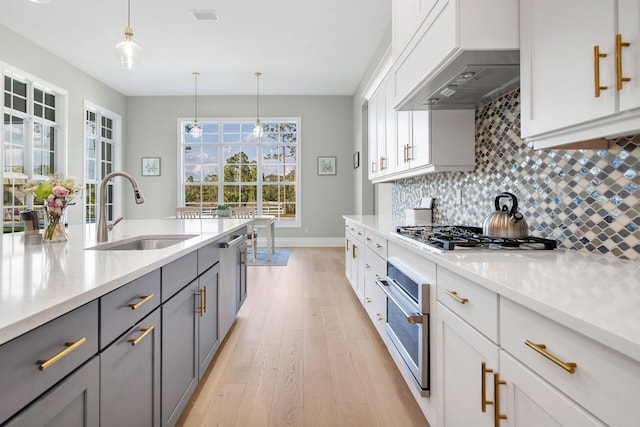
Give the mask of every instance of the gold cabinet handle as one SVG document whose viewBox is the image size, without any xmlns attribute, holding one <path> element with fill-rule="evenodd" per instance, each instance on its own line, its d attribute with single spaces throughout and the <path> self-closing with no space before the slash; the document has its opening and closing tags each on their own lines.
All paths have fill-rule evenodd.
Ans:
<svg viewBox="0 0 640 427">
<path fill-rule="evenodd" d="M 136 338 L 134 339 L 129 339 L 128 342 L 133 346 L 137 345 L 138 343 L 154 330 L 154 326 L 152 325 L 145 329 L 141 329 L 142 334 Z"/>
<path fill-rule="evenodd" d="M 140 297 L 142 298 L 139 302 L 135 303 L 128 304 L 128 308 L 129 307 L 133 310 L 135 310 L 139 308 L 154 297 L 153 293 L 148 295 Z"/>
<path fill-rule="evenodd" d="M 529 340 L 525 340 L 525 344 L 537 352 L 561 367 L 568 372 L 572 374 L 574 373 L 577 367 L 577 364 L 572 362 L 565 362 L 559 359 L 555 356 L 546 351 L 546 344 L 535 344 Z"/>
<path fill-rule="evenodd" d="M 345 251 L 348 252 L 349 250 L 349 243 L 350 243 L 348 239 L 346 239 Z"/>
<path fill-rule="evenodd" d="M 63 344 L 67 347 L 47 360 L 38 360 L 37 363 L 41 371 L 46 369 L 58 361 L 72 352 L 87 341 L 87 337 L 82 337 L 77 341 L 73 343 L 67 343 Z"/>
<path fill-rule="evenodd" d="M 247 256 L 247 251 L 245 248 L 245 250 L 241 252 L 241 265 L 245 265 L 246 264 Z"/>
<path fill-rule="evenodd" d="M 459 296 L 458 297 L 457 291 L 445 290 L 445 293 L 454 299 L 458 302 L 462 304 L 466 304 L 468 301 L 468 299 L 467 298 L 463 298 Z"/>
<path fill-rule="evenodd" d="M 196 311 L 197 314 L 201 317 L 202 317 L 204 313 L 203 294 L 203 290 L 199 290 L 195 292 L 195 295 L 198 296 L 199 301 L 199 305 Z"/>
<path fill-rule="evenodd" d="M 365 298 L 365 299 L 367 303 L 371 303 L 373 301 L 369 298 Z"/>
<path fill-rule="evenodd" d="M 375 278 L 379 280 L 380 278 L 381 280 L 381 276 L 379 274 L 375 274 Z"/>
<path fill-rule="evenodd" d="M 352 259 L 353 259 L 357 258 L 356 251 L 357 248 L 355 244 L 352 244 Z"/>
<path fill-rule="evenodd" d="M 380 163 L 379 163 L 380 165 L 379 170 L 381 171 L 385 169 L 386 169 L 384 165 L 385 158 L 383 157 L 385 156 L 381 156 L 380 159 Z"/>
<path fill-rule="evenodd" d="M 617 34 L 616 39 L 616 62 L 617 86 L 617 90 L 622 90 L 623 82 L 629 82 L 631 79 L 628 77 L 623 77 L 622 54 L 622 48 L 631 46 L 629 42 L 622 42 L 622 34 Z"/>
<path fill-rule="evenodd" d="M 407 163 L 407 151 L 408 145 L 406 144 L 404 145 L 403 146 L 403 162 L 406 163 Z"/>
<path fill-rule="evenodd" d="M 370 237 L 366 237 L 367 242 L 368 241 L 371 241 L 372 239 Z"/>
<path fill-rule="evenodd" d="M 207 290 L 206 286 L 205 286 L 202 291 L 203 291 L 202 295 L 202 299 L 203 303 L 202 302 L 203 309 L 203 313 L 205 313 L 206 315 L 207 309 Z"/>
<path fill-rule="evenodd" d="M 605 58 L 608 54 L 600 53 L 598 44 L 594 48 L 594 70 L 595 92 L 595 97 L 600 97 L 600 91 L 608 89 L 608 86 L 600 86 L 600 58 Z"/>
<path fill-rule="evenodd" d="M 485 413 L 486 411 L 486 405 L 493 405 L 493 401 L 486 400 L 486 373 L 493 373 L 493 370 L 486 368 L 486 363 L 482 361 L 481 368 L 482 366 L 481 389 L 481 402 L 482 412 Z"/>
<path fill-rule="evenodd" d="M 375 173 L 375 162 L 372 161 L 371 164 L 371 172 L 372 174 Z"/>
<path fill-rule="evenodd" d="M 371 266 L 367 263 L 365 263 L 364 267 L 367 269 L 369 269 Z"/>
<path fill-rule="evenodd" d="M 495 427 L 499 427 L 501 420 L 507 419 L 507 415 L 503 414 L 500 414 L 499 388 L 500 385 L 506 385 L 506 381 L 500 379 L 498 373 L 494 373 L 494 397 L 495 401 L 494 410 L 494 423 Z"/>
<path fill-rule="evenodd" d="M 378 321 L 382 321 L 385 319 L 380 315 L 382 314 L 376 313 L 377 319 Z"/>
<path fill-rule="evenodd" d="M 411 149 L 411 152 L 413 152 L 413 145 L 409 144 L 407 144 L 407 162 L 411 162 L 409 161 L 413 160 L 412 156 L 409 154 Z"/>
<path fill-rule="evenodd" d="M 376 248 L 380 249 L 381 247 L 382 249 L 382 245 L 378 243 L 376 243 Z"/>
</svg>

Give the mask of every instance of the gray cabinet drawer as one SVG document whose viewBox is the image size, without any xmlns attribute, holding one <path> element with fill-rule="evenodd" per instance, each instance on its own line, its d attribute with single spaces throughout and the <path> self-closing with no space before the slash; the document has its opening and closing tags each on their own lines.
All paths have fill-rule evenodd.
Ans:
<svg viewBox="0 0 640 427">
<path fill-rule="evenodd" d="M 95 354 L 98 350 L 98 300 L 87 304 L 11 341 L 0 346 L 0 424 L 46 390 L 55 384 Z M 44 360 L 51 363 L 42 365 Z M 57 355 L 62 357 L 53 358 Z"/>
<path fill-rule="evenodd" d="M 101 312 L 100 323 L 101 330 L 100 347 L 102 349 L 160 305 L 160 270 L 158 269 L 139 278 L 100 298 L 100 308 Z"/>
<path fill-rule="evenodd" d="M 177 292 L 192 281 L 197 277 L 197 267 L 198 263 L 197 256 L 197 250 L 166 265 L 161 268 L 162 276 L 162 302 L 166 301 L 170 298 Z"/>
<path fill-rule="evenodd" d="M 197 263 L 198 267 L 197 274 L 200 275 L 220 261 L 220 251 L 219 242 L 214 242 L 197 250 Z"/>
</svg>

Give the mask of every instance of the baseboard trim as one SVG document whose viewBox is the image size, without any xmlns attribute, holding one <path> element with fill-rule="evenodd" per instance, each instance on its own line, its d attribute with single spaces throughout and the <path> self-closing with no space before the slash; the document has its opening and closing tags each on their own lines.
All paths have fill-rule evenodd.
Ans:
<svg viewBox="0 0 640 427">
<path fill-rule="evenodd" d="M 280 238 L 276 237 L 275 242 L 275 247 L 340 247 L 344 246 L 344 237 L 291 237 L 285 238 L 287 237 Z M 266 247 L 267 243 L 266 238 L 261 238 L 259 237 L 256 244 L 260 247 Z"/>
</svg>

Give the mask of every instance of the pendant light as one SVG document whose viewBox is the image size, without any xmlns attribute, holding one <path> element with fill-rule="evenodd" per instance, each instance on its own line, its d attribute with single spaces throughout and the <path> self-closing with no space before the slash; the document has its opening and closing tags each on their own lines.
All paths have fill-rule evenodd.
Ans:
<svg viewBox="0 0 640 427">
<path fill-rule="evenodd" d="M 128 0 L 128 17 L 127 26 L 125 30 L 125 40 L 116 45 L 116 52 L 120 66 L 126 69 L 132 69 L 136 67 L 142 53 L 142 49 L 132 39 L 133 35 L 133 31 L 130 25 L 130 6 L 131 0 Z"/>
<path fill-rule="evenodd" d="M 257 89 L 256 102 L 257 106 L 256 111 L 256 121 L 255 125 L 253 129 L 253 134 L 259 141 L 262 137 L 263 133 L 263 128 L 259 118 L 259 80 L 262 73 L 260 72 L 256 72 L 255 74 L 257 78 Z"/>
<path fill-rule="evenodd" d="M 200 138 L 202 134 L 202 130 L 198 124 L 197 117 L 197 79 L 200 73 L 198 72 L 193 72 L 194 77 L 195 81 L 195 97 L 194 122 L 192 126 L 187 131 L 190 137 L 196 139 Z"/>
</svg>

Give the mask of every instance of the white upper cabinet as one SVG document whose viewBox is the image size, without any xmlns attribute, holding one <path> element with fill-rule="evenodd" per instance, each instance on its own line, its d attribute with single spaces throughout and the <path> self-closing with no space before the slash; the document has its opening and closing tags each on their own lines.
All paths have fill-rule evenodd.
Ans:
<svg viewBox="0 0 640 427">
<path fill-rule="evenodd" d="M 565 0 L 561 2 L 550 0 L 521 0 L 521 47 L 522 137 L 534 141 L 535 148 L 545 148 L 594 139 L 619 136 L 637 132 L 640 128 L 640 84 L 639 80 L 640 50 L 640 8 L 638 0 Z"/>
</svg>

